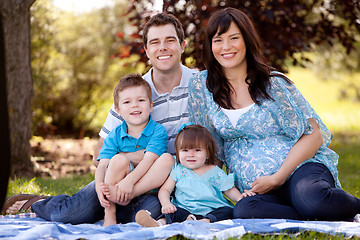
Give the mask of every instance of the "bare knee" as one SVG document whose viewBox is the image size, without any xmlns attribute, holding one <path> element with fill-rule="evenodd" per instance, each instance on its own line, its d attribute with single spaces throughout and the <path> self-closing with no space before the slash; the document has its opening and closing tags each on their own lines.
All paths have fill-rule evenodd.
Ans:
<svg viewBox="0 0 360 240">
<path fill-rule="evenodd" d="M 112 157 L 110 161 L 109 160 L 109 164 L 108 168 L 110 168 L 125 169 L 129 167 L 129 160 L 123 154 L 119 153 Z"/>
<path fill-rule="evenodd" d="M 164 168 L 170 168 L 170 170 L 173 166 L 175 162 L 174 158 L 171 154 L 167 153 L 162 154 L 156 161 L 156 164 L 158 164 L 162 166 Z"/>
<path fill-rule="evenodd" d="M 105 178 L 105 182 L 112 184 L 116 184 L 119 180 L 118 178 L 124 178 L 130 171 L 130 166 L 129 161 L 124 155 L 120 154 L 117 154 L 113 157 L 112 157 L 107 168 L 106 176 Z"/>
</svg>

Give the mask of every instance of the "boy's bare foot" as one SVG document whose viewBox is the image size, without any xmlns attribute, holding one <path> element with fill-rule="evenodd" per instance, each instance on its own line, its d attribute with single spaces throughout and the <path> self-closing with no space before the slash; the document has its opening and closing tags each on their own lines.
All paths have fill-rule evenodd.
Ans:
<svg viewBox="0 0 360 240">
<path fill-rule="evenodd" d="M 115 203 L 110 203 L 110 207 L 104 209 L 104 222 L 103 226 L 105 227 L 117 224 L 116 215 L 116 207 Z"/>
<path fill-rule="evenodd" d="M 103 226 L 105 227 L 113 225 L 116 225 L 117 223 L 116 218 L 116 214 L 112 214 L 114 215 L 105 215 L 104 219 L 104 223 Z"/>
<path fill-rule="evenodd" d="M 106 183 L 102 183 L 101 186 L 102 191 L 103 193 L 107 198 L 109 200 L 117 204 L 124 206 L 128 205 L 131 201 L 131 199 L 130 199 L 126 201 L 120 202 L 118 201 L 117 190 L 117 186 L 111 185 Z"/>
<path fill-rule="evenodd" d="M 106 183 L 102 183 L 101 185 L 101 189 L 103 193 L 107 198 L 109 200 L 116 203 L 118 201 L 117 198 L 117 187 Z"/>
</svg>

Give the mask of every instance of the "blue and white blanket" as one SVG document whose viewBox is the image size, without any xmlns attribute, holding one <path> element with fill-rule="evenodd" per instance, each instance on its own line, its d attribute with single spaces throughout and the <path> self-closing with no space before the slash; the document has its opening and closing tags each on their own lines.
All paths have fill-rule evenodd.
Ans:
<svg viewBox="0 0 360 240">
<path fill-rule="evenodd" d="M 136 223 L 120 224 L 107 227 L 102 227 L 102 221 L 92 224 L 81 224 L 77 225 L 65 224 L 57 222 L 49 222 L 35 216 L 35 214 L 27 213 L 23 214 L 6 216 L 0 216 L 0 238 L 11 239 L 62 239 L 66 240 L 83 238 L 91 240 L 106 239 L 165 239 L 175 235 L 181 235 L 187 238 L 194 239 L 226 239 L 232 237 L 239 237 L 246 233 L 269 234 L 277 234 L 281 233 L 294 234 L 305 231 L 314 231 L 336 235 L 342 235 L 345 237 L 360 236 L 360 223 L 348 222 L 303 221 L 299 221 L 282 219 L 242 219 L 228 220 L 215 223 L 205 223 L 197 221 L 187 221 L 156 228 L 148 228 L 142 227 Z"/>
</svg>

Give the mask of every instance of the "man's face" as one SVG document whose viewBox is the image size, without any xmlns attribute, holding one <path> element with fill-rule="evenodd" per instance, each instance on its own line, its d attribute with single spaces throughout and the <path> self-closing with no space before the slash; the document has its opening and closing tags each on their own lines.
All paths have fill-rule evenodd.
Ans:
<svg viewBox="0 0 360 240">
<path fill-rule="evenodd" d="M 180 44 L 175 28 L 171 23 L 166 25 L 158 26 L 154 26 L 149 29 L 148 34 L 148 38 L 145 49 L 147 56 L 154 68 L 160 71 L 170 71 L 176 67 L 180 64 L 181 55 L 184 50 L 185 45 L 185 41 Z"/>
</svg>

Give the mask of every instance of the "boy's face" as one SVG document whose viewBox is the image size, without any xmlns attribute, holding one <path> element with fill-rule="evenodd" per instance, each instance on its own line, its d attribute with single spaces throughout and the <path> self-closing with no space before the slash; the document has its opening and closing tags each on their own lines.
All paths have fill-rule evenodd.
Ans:
<svg viewBox="0 0 360 240">
<path fill-rule="evenodd" d="M 126 122 L 128 127 L 141 126 L 145 127 L 148 122 L 150 114 L 152 110 L 153 104 L 150 100 L 146 90 L 144 86 L 136 86 L 134 87 L 129 87 L 125 89 L 119 93 L 119 101 L 118 105 L 119 107 L 115 109 L 119 115 L 123 117 Z"/>
<path fill-rule="evenodd" d="M 185 46 L 185 41 L 180 44 L 174 25 L 170 24 L 160 26 L 153 26 L 149 28 L 147 41 L 145 49 L 147 56 L 154 68 L 158 69 L 160 71 L 169 71 L 180 65 L 181 55 L 184 50 Z"/>
</svg>

